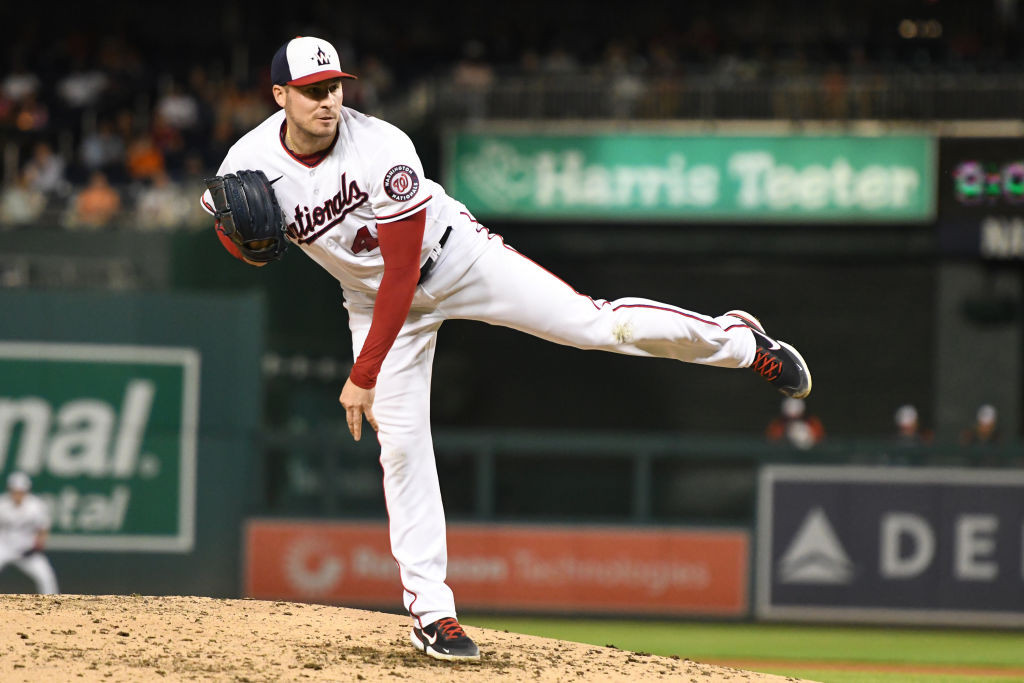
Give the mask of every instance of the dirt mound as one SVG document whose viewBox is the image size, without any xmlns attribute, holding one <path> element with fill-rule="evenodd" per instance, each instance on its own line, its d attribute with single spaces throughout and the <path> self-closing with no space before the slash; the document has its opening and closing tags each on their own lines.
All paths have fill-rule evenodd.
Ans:
<svg viewBox="0 0 1024 683">
<path fill-rule="evenodd" d="M 403 616 L 331 606 L 248 600 L 225 600 L 191 597 L 9 595 L 0 597 L 3 615 L 0 630 L 0 681 L 135 681 L 160 680 L 245 681 L 314 680 L 393 681 L 397 678 L 437 681 L 622 681 L 779 682 L 796 680 L 689 661 L 491 630 L 466 627 L 483 652 L 480 664 L 453 664 L 435 661 L 415 651 L 409 643 L 410 620 Z"/>
</svg>

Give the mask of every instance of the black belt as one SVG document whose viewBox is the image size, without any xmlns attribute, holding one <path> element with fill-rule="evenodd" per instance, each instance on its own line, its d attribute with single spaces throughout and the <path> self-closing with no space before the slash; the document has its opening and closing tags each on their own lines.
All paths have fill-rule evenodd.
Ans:
<svg viewBox="0 0 1024 683">
<path fill-rule="evenodd" d="M 422 283 L 428 278 L 440 255 L 441 250 L 444 246 L 452 231 L 452 226 L 448 226 L 442 237 L 434 248 L 432 249 L 431 254 L 421 268 L 418 284 Z"/>
</svg>

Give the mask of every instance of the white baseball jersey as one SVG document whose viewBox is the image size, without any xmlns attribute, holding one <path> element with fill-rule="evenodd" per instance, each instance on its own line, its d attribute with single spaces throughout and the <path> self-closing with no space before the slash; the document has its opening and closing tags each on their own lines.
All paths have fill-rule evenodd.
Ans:
<svg viewBox="0 0 1024 683">
<path fill-rule="evenodd" d="M 40 594 L 55 594 L 59 592 L 56 575 L 48 559 L 43 553 L 37 552 L 25 554 L 33 548 L 38 532 L 50 529 L 50 516 L 48 508 L 41 498 L 27 493 L 18 506 L 9 494 L 2 494 L 0 498 L 0 571 L 9 563 L 16 566 L 34 581 Z"/>
<path fill-rule="evenodd" d="M 282 137 L 285 110 L 279 110 L 233 145 L 218 170 L 218 176 L 248 169 L 265 171 L 288 221 L 288 237 L 338 280 L 346 290 L 376 293 L 385 265 L 377 244 L 377 224 L 402 220 L 426 208 L 426 224 L 420 263 L 424 263 L 461 205 L 451 201 L 439 184 L 424 177 L 422 165 L 409 137 L 393 125 L 342 106 L 338 135 L 327 157 L 315 165 L 306 164 L 285 147 Z M 208 190 L 203 197 L 203 206 L 212 213 L 212 200 Z"/>
<path fill-rule="evenodd" d="M 454 597 L 446 582 L 447 551 L 444 514 L 430 431 L 431 372 L 438 328 L 448 319 L 470 319 L 508 327 L 561 344 L 644 357 L 656 357 L 733 368 L 750 366 L 755 354 L 755 339 L 744 321 L 731 316 L 705 316 L 672 305 L 635 297 L 608 301 L 585 296 L 490 233 L 461 203 L 447 196 L 439 185 L 425 178 L 412 143 L 404 133 L 384 122 L 342 107 L 338 138 L 325 158 L 311 167 L 292 154 L 282 143 L 283 111 L 276 113 L 232 146 L 218 174 L 249 169 L 265 171 L 290 222 L 288 231 L 293 241 L 341 283 L 352 336 L 353 358 L 358 358 L 371 329 L 384 262 L 377 244 L 376 226 L 427 210 L 420 264 L 425 262 L 444 234 L 449 235 L 428 277 L 420 280 L 401 328 L 380 367 L 373 407 L 377 421 L 392 553 L 399 564 L 406 610 L 422 625 L 456 615 Z M 212 214 L 212 201 L 207 193 L 203 203 Z M 628 396 L 616 399 L 628 406 Z"/>
<path fill-rule="evenodd" d="M 0 498 L 0 546 L 15 554 L 20 554 L 32 548 L 38 532 L 50 529 L 50 517 L 48 508 L 40 498 L 27 493 L 20 504 L 16 506 L 10 494 L 2 494 Z"/>
</svg>

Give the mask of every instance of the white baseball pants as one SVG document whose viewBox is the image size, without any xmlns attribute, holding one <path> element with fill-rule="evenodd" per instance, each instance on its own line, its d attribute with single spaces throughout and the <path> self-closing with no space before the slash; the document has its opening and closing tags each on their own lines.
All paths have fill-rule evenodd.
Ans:
<svg viewBox="0 0 1024 683">
<path fill-rule="evenodd" d="M 57 580 L 53 569 L 44 553 L 38 552 L 25 556 L 7 549 L 0 549 L 0 572 L 8 564 L 12 564 L 19 569 L 34 581 L 39 594 L 58 594 Z"/>
<path fill-rule="evenodd" d="M 732 368 L 749 366 L 756 352 L 752 333 L 733 318 L 713 318 L 647 299 L 594 300 L 573 290 L 569 285 L 508 246 L 464 213 L 453 225 L 453 231 L 430 277 L 417 289 L 411 310 L 378 375 L 373 410 L 379 425 L 378 436 L 392 552 L 400 567 L 405 607 L 422 626 L 456 614 L 453 593 L 445 583 L 447 558 L 445 521 L 432 444 L 429 409 L 432 364 L 438 330 L 445 319 L 472 319 L 516 329 L 559 344 L 639 356 L 673 358 L 681 361 Z M 373 296 L 345 291 L 355 358 L 359 354 L 372 320 Z"/>
</svg>

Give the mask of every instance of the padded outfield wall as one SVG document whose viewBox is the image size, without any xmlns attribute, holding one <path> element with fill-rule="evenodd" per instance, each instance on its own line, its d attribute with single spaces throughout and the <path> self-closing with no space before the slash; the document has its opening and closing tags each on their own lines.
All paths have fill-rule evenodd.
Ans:
<svg viewBox="0 0 1024 683">
<path fill-rule="evenodd" d="M 238 594 L 240 525 L 252 491 L 255 433 L 261 410 L 260 358 L 263 345 L 263 302 L 257 294 L 81 293 L 0 290 L 0 473 L 21 469 L 33 476 L 35 492 L 50 502 L 54 519 L 49 554 L 63 592 L 93 594 L 187 594 L 230 597 Z M 0 592 L 31 592 L 32 584 L 10 567 L 0 575 Z"/>
</svg>

